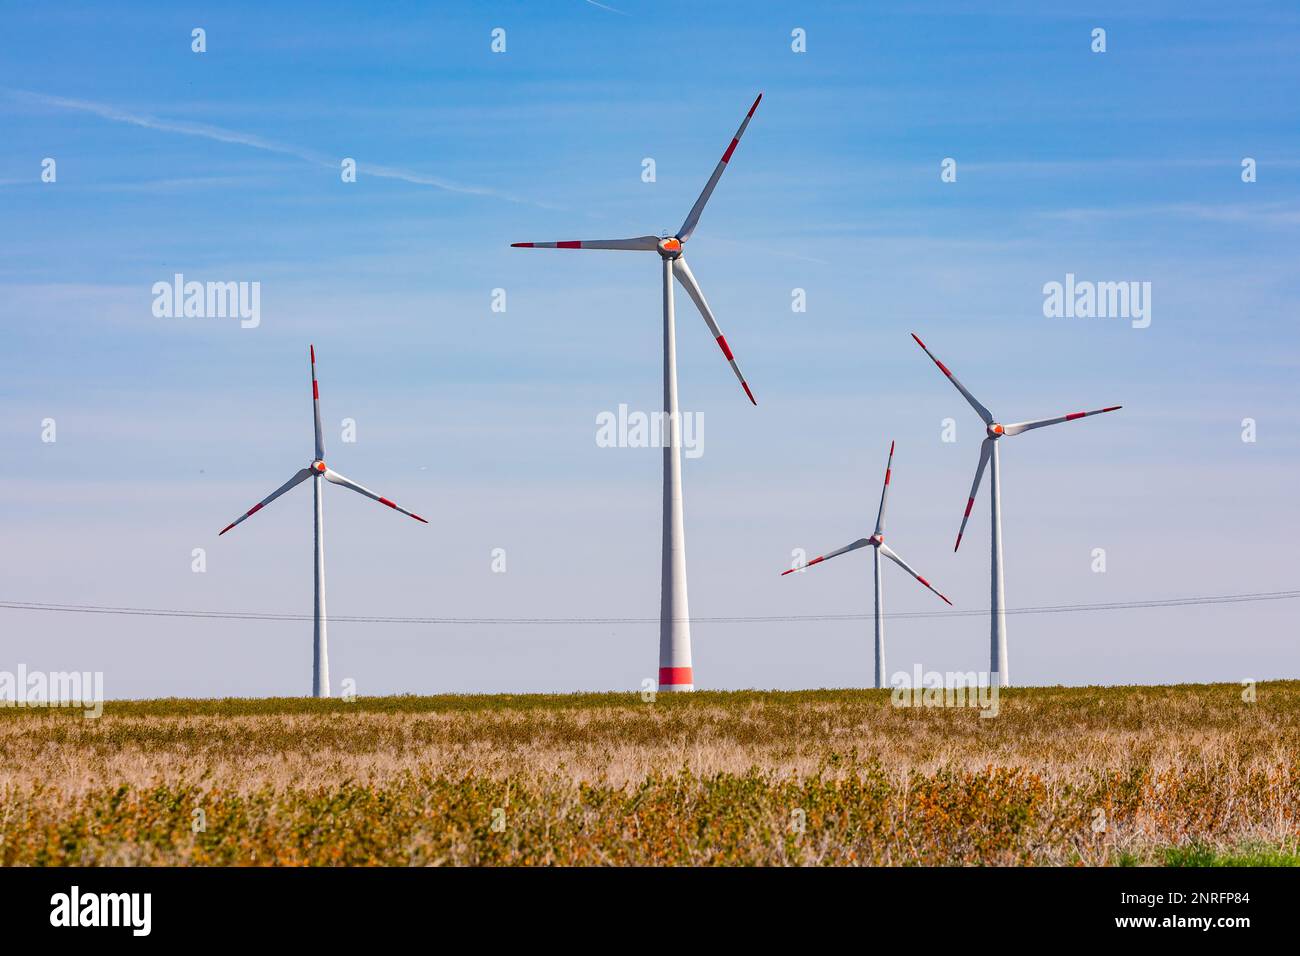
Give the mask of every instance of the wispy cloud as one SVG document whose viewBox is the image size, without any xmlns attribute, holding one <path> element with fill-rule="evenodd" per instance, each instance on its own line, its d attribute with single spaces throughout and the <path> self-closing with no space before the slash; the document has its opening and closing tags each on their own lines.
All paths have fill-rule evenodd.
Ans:
<svg viewBox="0 0 1300 956">
<path fill-rule="evenodd" d="M 97 192 L 118 192 L 163 193 L 194 189 L 246 186 L 253 180 L 246 176 L 195 176 L 191 177 L 174 177 L 125 181 L 105 181 L 68 184 L 64 188 Z M 40 188 L 44 185 L 37 174 L 25 179 L 0 179 L 0 187 L 21 186 Z"/>
<path fill-rule="evenodd" d="M 1232 157 L 1174 158 L 1154 157 L 1105 157 L 1071 160 L 1030 159 L 1014 160 L 968 161 L 962 164 L 963 171 L 1017 174 L 1040 174 L 1054 176 L 1065 174 L 1083 174 L 1116 170 L 1143 170 L 1155 173 L 1161 173 L 1173 168 L 1214 169 L 1239 169 L 1240 159 Z M 1281 168 L 1295 168 L 1300 165 L 1300 161 L 1281 158 L 1260 158 L 1261 166 Z"/>
<path fill-rule="evenodd" d="M 182 120 L 172 120 L 130 111 L 108 104 L 10 89 L 7 95 L 18 101 L 60 109 L 88 113 L 106 120 L 152 130 L 202 138 L 291 157 L 324 168 L 337 169 L 341 159 L 312 150 L 273 141 L 258 135 L 230 129 Z M 358 175 L 367 175 L 435 188 L 452 193 L 481 196 L 550 209 L 558 207 L 484 186 L 463 183 L 432 175 L 398 167 L 357 161 Z"/>
<path fill-rule="evenodd" d="M 763 240 L 755 241 L 751 239 L 743 240 L 732 240 L 724 237 L 712 236 L 709 241 L 718 245 L 736 248 L 750 252 L 759 252 L 767 256 L 778 257 L 822 265 L 830 265 L 827 260 L 802 254 L 782 246 L 777 240 L 770 244 Z"/>
<path fill-rule="evenodd" d="M 599 2 L 596 0 L 585 0 L 588 4 L 598 8 L 624 16 L 631 16 L 624 11 L 615 8 Z"/>
<path fill-rule="evenodd" d="M 90 188 L 108 192 L 169 192 L 185 190 L 246 185 L 250 181 L 248 177 L 224 176 L 196 176 L 194 177 L 175 177 L 125 182 L 108 182 L 96 184 Z"/>
<path fill-rule="evenodd" d="M 1083 222 L 1130 218 L 1154 219 L 1159 218 L 1187 218 L 1214 222 L 1253 225 L 1287 226 L 1300 225 L 1300 204 L 1282 201 L 1261 203 L 1230 203 L 1216 204 L 1187 202 L 1108 207 L 1086 207 L 1044 211 L 1040 214 L 1046 218 Z"/>
</svg>

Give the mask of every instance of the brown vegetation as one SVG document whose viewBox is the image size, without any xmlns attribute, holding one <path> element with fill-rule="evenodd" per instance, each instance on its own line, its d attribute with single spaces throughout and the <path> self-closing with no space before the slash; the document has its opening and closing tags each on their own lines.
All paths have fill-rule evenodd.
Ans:
<svg viewBox="0 0 1300 956">
<path fill-rule="evenodd" d="M 1252 704 L 1237 685 L 1013 690 L 1002 694 L 998 717 L 981 718 L 976 708 L 894 708 L 886 692 L 700 693 L 642 702 L 636 695 L 392 698 L 339 701 L 157 701 L 108 704 L 101 719 L 85 720 L 78 712 L 0 709 L 0 863 L 398 864 L 447 863 L 824 863 L 1080 863 L 1163 862 L 1180 852 L 1245 852 L 1272 862 L 1295 861 L 1300 833 L 1300 682 L 1260 684 Z"/>
</svg>

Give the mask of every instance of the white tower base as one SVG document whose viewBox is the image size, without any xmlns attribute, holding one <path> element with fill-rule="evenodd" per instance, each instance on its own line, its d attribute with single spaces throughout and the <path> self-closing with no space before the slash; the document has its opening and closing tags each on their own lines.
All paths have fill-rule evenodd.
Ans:
<svg viewBox="0 0 1300 956">
<path fill-rule="evenodd" d="M 312 477 L 314 501 L 314 629 L 313 652 L 313 682 L 312 693 L 314 697 L 330 697 L 330 689 L 327 638 L 327 628 L 324 580 L 322 476 L 315 473 Z"/>
<path fill-rule="evenodd" d="M 878 549 L 873 548 L 874 583 L 875 605 L 874 623 L 875 639 L 875 676 L 874 685 L 878 690 L 886 687 L 883 609 L 883 594 L 881 568 L 881 556 Z"/>
<path fill-rule="evenodd" d="M 672 260 L 666 256 L 662 258 L 664 335 L 664 409 L 666 413 L 665 442 L 663 453 L 663 516 L 659 668 L 658 683 L 660 692 L 690 691 L 694 690 L 685 555 L 684 522 L 680 450 L 680 423 L 677 386 Z"/>
<path fill-rule="evenodd" d="M 994 440 L 991 451 L 991 538 L 992 560 L 991 595 L 991 669 L 990 682 L 997 681 L 1000 686 L 1010 686 L 1008 664 L 1003 573 L 1003 561 L 1000 490 L 999 444 Z"/>
</svg>

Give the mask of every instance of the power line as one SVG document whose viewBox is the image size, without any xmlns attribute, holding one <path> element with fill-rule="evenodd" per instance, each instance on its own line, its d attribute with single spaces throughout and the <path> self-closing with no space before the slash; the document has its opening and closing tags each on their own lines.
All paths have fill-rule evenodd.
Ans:
<svg viewBox="0 0 1300 956">
<path fill-rule="evenodd" d="M 102 606 L 0 600 L 0 609 L 70 613 L 178 618 L 300 622 L 314 619 L 312 615 L 293 613 L 218 611 Z M 1300 590 L 1197 596 L 1122 602 L 1034 606 L 1005 609 L 1008 615 L 1051 614 L 1136 609 L 1256 603 L 1300 598 Z M 331 622 L 468 626 L 473 625 L 584 625 L 657 624 L 659 617 L 538 617 L 516 618 L 424 617 L 361 615 L 331 615 Z M 869 620 L 874 615 L 866 613 L 750 616 L 704 616 L 691 618 L 691 623 L 706 624 L 812 623 Z M 991 609 L 901 612 L 886 612 L 883 617 L 894 619 L 937 619 L 988 615 Z"/>
</svg>

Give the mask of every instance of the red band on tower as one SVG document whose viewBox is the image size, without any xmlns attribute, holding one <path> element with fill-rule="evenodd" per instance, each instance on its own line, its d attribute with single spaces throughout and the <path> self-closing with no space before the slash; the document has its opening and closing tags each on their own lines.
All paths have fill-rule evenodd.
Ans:
<svg viewBox="0 0 1300 956">
<path fill-rule="evenodd" d="M 659 672 L 659 682 L 661 686 L 693 685 L 693 669 L 689 667 L 660 667 Z"/>
</svg>

